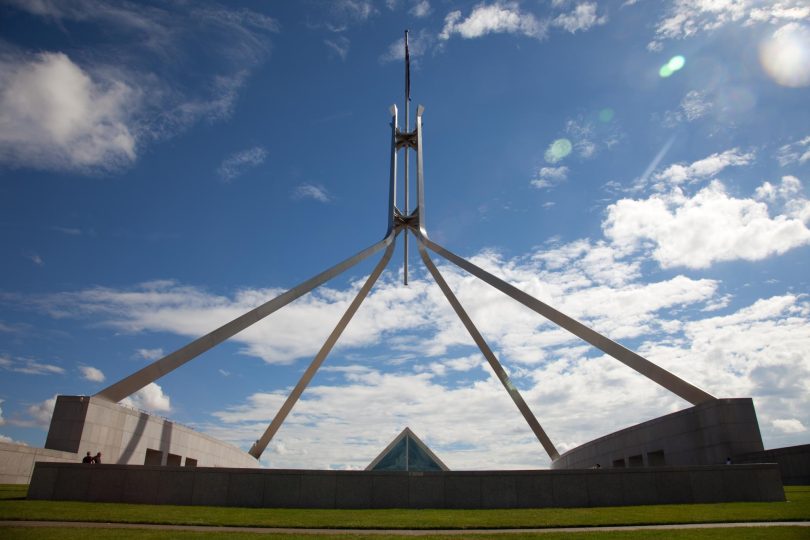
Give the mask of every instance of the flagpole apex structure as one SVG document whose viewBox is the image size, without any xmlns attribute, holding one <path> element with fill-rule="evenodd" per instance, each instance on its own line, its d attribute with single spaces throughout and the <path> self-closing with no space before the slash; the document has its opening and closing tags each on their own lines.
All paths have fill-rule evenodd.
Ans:
<svg viewBox="0 0 810 540">
<path fill-rule="evenodd" d="M 391 151 L 387 230 L 385 238 L 295 287 L 101 391 L 95 397 L 115 402 L 119 401 L 284 307 L 291 302 L 383 249 L 384 254 L 292 392 L 262 436 L 250 450 L 251 455 L 259 459 L 359 308 L 390 261 L 398 234 L 404 233 L 404 284 L 408 286 L 408 233 L 415 235 L 419 253 L 426 268 L 443 293 L 553 463 L 560 455 L 494 353 L 429 256 L 429 250 L 483 281 L 557 325 L 597 348 L 694 405 L 714 400 L 712 396 L 606 337 L 430 240 L 425 225 L 424 171 L 422 128 L 423 105 L 417 107 L 414 130 L 410 131 L 410 62 L 408 33 L 405 29 L 405 130 L 399 130 L 397 106 L 391 105 Z M 416 191 L 417 203 L 412 212 L 409 207 L 409 149 L 416 151 Z M 404 148 L 403 184 L 404 190 L 404 207 L 397 207 L 397 153 Z"/>
</svg>

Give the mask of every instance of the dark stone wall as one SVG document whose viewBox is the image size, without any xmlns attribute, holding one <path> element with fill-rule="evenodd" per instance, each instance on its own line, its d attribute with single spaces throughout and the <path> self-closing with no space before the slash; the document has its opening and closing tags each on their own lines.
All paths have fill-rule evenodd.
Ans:
<svg viewBox="0 0 810 540">
<path fill-rule="evenodd" d="M 784 485 L 810 485 L 810 444 L 773 449 L 735 456 L 734 463 L 778 463 Z"/>
<path fill-rule="evenodd" d="M 724 464 L 727 458 L 748 453 L 759 452 L 764 448 L 753 403 L 750 398 L 734 398 L 713 400 L 630 427 L 604 436 L 567 451 L 551 464 L 553 469 L 577 469 L 593 467 L 597 464 L 603 467 L 696 466 Z"/>
<path fill-rule="evenodd" d="M 784 492 L 777 464 L 764 464 L 696 467 L 670 467 L 623 469 L 575 470 L 398 472 L 354 471 L 331 471 L 161 467 L 129 465 L 92 465 L 37 462 L 28 493 L 28 499 L 122 502 L 160 504 L 295 508 L 501 508 L 578 507 L 681 503 L 746 501 L 785 501 Z"/>
</svg>

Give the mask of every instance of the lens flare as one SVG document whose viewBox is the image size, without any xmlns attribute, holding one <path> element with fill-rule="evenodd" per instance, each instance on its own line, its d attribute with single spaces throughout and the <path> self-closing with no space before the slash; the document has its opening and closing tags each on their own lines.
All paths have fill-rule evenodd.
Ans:
<svg viewBox="0 0 810 540">
<path fill-rule="evenodd" d="M 572 149 L 572 144 L 569 139 L 562 138 L 554 141 L 548 148 L 545 153 L 545 160 L 550 163 L 556 163 L 568 156 Z"/>
<path fill-rule="evenodd" d="M 760 63 L 767 74 L 777 83 L 783 86 L 796 88 L 810 85 L 810 28 L 796 23 L 788 23 L 774 32 L 772 36 L 761 44 L 759 50 Z"/>
<path fill-rule="evenodd" d="M 605 108 L 599 111 L 599 120 L 604 123 L 609 123 L 613 118 L 615 114 L 614 110 L 611 108 Z"/>
<path fill-rule="evenodd" d="M 670 76 L 685 66 L 685 58 L 681 55 L 677 55 L 673 57 L 665 64 L 659 69 L 659 74 L 662 78 L 666 78 Z"/>
</svg>

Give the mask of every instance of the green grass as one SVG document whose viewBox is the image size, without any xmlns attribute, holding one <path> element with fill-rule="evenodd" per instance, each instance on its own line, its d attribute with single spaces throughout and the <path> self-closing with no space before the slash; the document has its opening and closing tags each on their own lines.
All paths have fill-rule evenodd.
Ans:
<svg viewBox="0 0 810 540">
<path fill-rule="evenodd" d="M 601 539 L 616 540 L 640 540 L 644 539 L 661 540 L 673 539 L 678 540 L 727 540 L 731 538 L 738 540 L 770 540 L 774 539 L 797 540 L 806 540 L 808 536 L 808 529 L 803 527 L 754 527 L 744 528 L 639 531 L 591 532 L 575 533 L 565 532 L 501 534 L 485 534 L 472 536 L 477 540 L 509 540 L 527 538 L 538 538 L 544 540 L 561 540 L 568 539 L 597 540 Z M 162 540 L 170 539 L 187 540 L 210 540 L 217 539 L 240 540 L 255 540 L 266 536 L 248 532 L 206 532 L 160 531 L 137 529 L 124 530 L 79 528 L 75 529 L 55 528 L 20 528 L 0 527 L 0 538 L 19 540 L 85 540 L 89 537 L 102 537 L 106 539 L 125 540 L 135 539 Z M 274 540 L 290 540 L 294 539 L 311 540 L 345 540 L 349 539 L 378 540 L 396 539 L 401 540 L 402 536 L 384 535 L 350 535 L 342 534 L 316 535 L 304 535 L 274 534 L 270 537 Z M 468 536 L 429 535 L 414 537 L 420 540 L 462 540 Z"/>
<path fill-rule="evenodd" d="M 392 528 L 415 529 L 530 528 L 578 526 L 765 521 L 810 521 L 810 486 L 785 487 L 788 502 L 764 503 L 732 503 L 560 509 L 554 508 L 495 510 L 329 510 L 307 509 L 263 509 L 72 502 L 58 501 L 31 501 L 23 499 L 27 486 L 0 486 L 0 520 L 89 521 L 131 523 L 319 528 Z"/>
</svg>

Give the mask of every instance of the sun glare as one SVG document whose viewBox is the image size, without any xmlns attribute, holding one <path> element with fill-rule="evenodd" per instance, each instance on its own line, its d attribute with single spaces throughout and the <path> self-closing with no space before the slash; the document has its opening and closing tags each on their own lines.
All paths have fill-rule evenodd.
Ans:
<svg viewBox="0 0 810 540">
<path fill-rule="evenodd" d="M 554 141 L 545 152 L 545 161 L 552 163 L 556 163 L 563 159 L 570 154 L 572 147 L 571 141 L 565 138 L 561 138 Z"/>
<path fill-rule="evenodd" d="M 682 55 L 677 55 L 672 57 L 668 62 L 659 69 L 659 74 L 662 78 L 666 78 L 670 76 L 674 73 L 682 68 L 685 64 L 685 59 Z"/>
<path fill-rule="evenodd" d="M 759 50 L 759 56 L 761 65 L 770 78 L 780 85 L 788 87 L 801 87 L 810 85 L 810 29 L 797 23 L 789 23 L 776 30 L 770 38 L 761 43 Z"/>
</svg>

